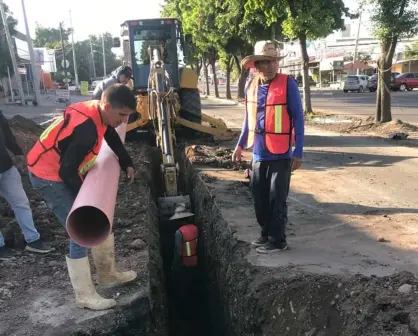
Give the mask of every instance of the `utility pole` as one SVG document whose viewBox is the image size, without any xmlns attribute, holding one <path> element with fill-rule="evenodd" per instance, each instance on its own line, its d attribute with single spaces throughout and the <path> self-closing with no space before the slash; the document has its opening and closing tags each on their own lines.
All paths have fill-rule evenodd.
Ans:
<svg viewBox="0 0 418 336">
<path fill-rule="evenodd" d="M 68 89 L 68 81 L 67 77 L 66 64 L 65 49 L 63 35 L 62 23 L 61 21 L 59 26 L 60 30 L 60 36 L 62 45 L 63 61 L 64 76 L 66 88 Z"/>
<path fill-rule="evenodd" d="M 71 10 L 69 11 L 70 17 L 70 22 L 72 38 L 72 44 L 73 62 L 75 78 L 75 85 L 77 91 L 79 88 L 79 81 L 77 67 L 75 50 L 74 43 L 74 29 L 72 23 L 72 19 Z"/>
<path fill-rule="evenodd" d="M 91 54 L 93 69 L 93 74 L 94 80 L 97 78 L 95 65 L 94 56 L 93 48 L 91 38 L 89 38 L 90 44 Z"/>
<path fill-rule="evenodd" d="M 15 101 L 14 98 L 14 94 L 12 84 L 10 73 L 10 69 L 8 65 L 7 67 L 8 77 L 9 82 L 9 86 L 11 95 L 12 103 L 16 102 Z"/>
<path fill-rule="evenodd" d="M 104 35 L 103 33 L 102 36 L 102 45 L 103 59 L 104 75 L 105 78 L 106 76 L 106 66 L 105 51 Z"/>
<path fill-rule="evenodd" d="M 0 10 L 3 24 L 10 53 L 13 67 L 13 69 L 18 87 L 19 92 L 21 99 L 22 104 L 26 106 L 26 102 L 24 94 L 23 89 L 22 81 L 19 73 L 18 72 L 17 63 L 15 55 L 15 51 L 10 33 L 7 22 L 6 15 L 4 8 L 3 0 L 0 0 Z M 13 96 L 13 92 L 11 92 L 12 98 Z"/>
<path fill-rule="evenodd" d="M 35 51 L 34 53 L 33 43 L 30 34 L 28 22 L 26 13 L 25 4 L 24 0 L 21 0 L 22 7 L 25 24 L 26 30 L 27 41 L 30 55 L 30 60 L 32 72 L 33 87 L 34 89 L 35 99 L 38 106 L 42 106 L 41 105 L 40 80 L 37 69 L 36 64 Z"/>
<path fill-rule="evenodd" d="M 357 32 L 355 44 L 355 47 L 353 57 L 353 69 L 354 71 L 354 67 L 357 56 L 357 52 L 359 39 L 360 33 L 361 22 L 362 12 L 360 12 L 359 19 L 358 27 Z M 358 68 L 356 74 L 359 75 L 359 70 Z"/>
</svg>

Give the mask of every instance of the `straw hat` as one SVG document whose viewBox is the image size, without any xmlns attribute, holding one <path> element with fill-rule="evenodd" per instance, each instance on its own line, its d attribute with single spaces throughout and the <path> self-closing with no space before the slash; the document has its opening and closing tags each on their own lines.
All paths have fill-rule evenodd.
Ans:
<svg viewBox="0 0 418 336">
<path fill-rule="evenodd" d="M 284 58 L 284 56 L 279 56 L 278 50 L 273 42 L 269 40 L 259 41 L 255 44 L 254 50 L 254 54 L 246 57 L 241 61 L 242 68 L 255 68 L 255 62 L 258 61 L 269 60 L 274 61 L 278 61 Z"/>
</svg>

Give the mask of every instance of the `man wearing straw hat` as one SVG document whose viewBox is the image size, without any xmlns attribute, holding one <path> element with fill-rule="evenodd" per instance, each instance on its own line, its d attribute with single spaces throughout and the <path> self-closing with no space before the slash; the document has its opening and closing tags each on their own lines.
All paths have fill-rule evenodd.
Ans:
<svg viewBox="0 0 418 336">
<path fill-rule="evenodd" d="M 289 189 L 291 173 L 301 167 L 302 161 L 304 134 L 304 118 L 300 95 L 296 81 L 290 76 L 278 73 L 278 62 L 281 58 L 274 43 L 270 41 L 260 41 L 255 44 L 254 55 L 245 57 L 242 61 L 243 68 L 254 68 L 258 70 L 258 75 L 248 81 L 246 88 L 246 112 L 241 135 L 232 157 L 232 161 L 241 161 L 243 148 L 253 148 L 251 184 L 256 217 L 261 229 L 261 236 L 251 244 L 257 247 L 257 252 L 266 254 L 280 252 L 288 249 L 285 231 L 287 220 L 287 200 Z M 295 139 L 295 149 L 292 148 L 292 133 Z"/>
</svg>

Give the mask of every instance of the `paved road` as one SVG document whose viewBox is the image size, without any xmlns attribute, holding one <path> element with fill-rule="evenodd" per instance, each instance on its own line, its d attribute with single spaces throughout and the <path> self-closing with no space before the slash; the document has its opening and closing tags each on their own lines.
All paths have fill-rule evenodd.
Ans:
<svg viewBox="0 0 418 336">
<path fill-rule="evenodd" d="M 28 106 L 8 105 L 0 104 L 0 109 L 7 118 L 11 118 L 16 115 L 20 115 L 26 118 L 32 119 L 36 122 L 41 123 L 51 119 L 62 113 L 58 110 L 65 108 L 65 104 L 55 102 L 55 95 L 51 94 L 42 95 L 42 106 Z M 86 100 L 90 98 L 90 96 L 71 95 L 71 103 L 79 102 Z"/>
<path fill-rule="evenodd" d="M 374 116 L 375 113 L 376 93 L 367 92 L 361 93 L 346 93 L 339 91 L 324 91 L 312 90 L 312 102 L 314 110 L 318 110 L 327 111 L 339 114 L 353 116 L 363 115 L 368 116 Z M 394 119 L 401 119 L 402 121 L 418 124 L 418 89 L 410 92 L 392 92 L 392 111 Z M 225 97 L 225 85 L 219 85 L 220 97 Z M 233 86 L 231 89 L 233 98 L 237 95 L 237 87 Z M 214 90 L 211 86 L 211 93 L 213 94 Z"/>
</svg>

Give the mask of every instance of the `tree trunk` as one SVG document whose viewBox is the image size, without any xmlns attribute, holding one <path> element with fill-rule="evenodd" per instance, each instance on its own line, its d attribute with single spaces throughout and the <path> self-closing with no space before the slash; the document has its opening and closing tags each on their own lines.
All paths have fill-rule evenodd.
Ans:
<svg viewBox="0 0 418 336">
<path fill-rule="evenodd" d="M 303 105 L 304 113 L 312 113 L 311 93 L 310 89 L 309 76 L 309 58 L 307 50 L 306 41 L 306 35 L 301 34 L 299 37 L 300 43 L 303 62 Z"/>
<path fill-rule="evenodd" d="M 205 84 L 206 88 L 205 93 L 206 95 L 210 95 L 209 75 L 208 72 L 208 64 L 206 62 L 206 58 L 204 57 L 202 57 L 202 65 L 204 69 Z"/>
<path fill-rule="evenodd" d="M 390 86 L 391 76 L 391 72 L 390 70 L 388 71 L 384 71 L 382 74 L 383 79 L 381 87 L 381 117 L 380 122 L 388 122 L 392 120 L 391 109 L 391 97 Z M 392 61 L 388 62 L 387 63 L 385 59 L 382 63 L 382 69 L 390 69 L 392 65 Z"/>
<path fill-rule="evenodd" d="M 398 38 L 396 36 L 388 40 L 381 41 L 380 47 L 382 52 L 378 61 L 378 86 L 376 102 L 376 110 L 375 121 L 376 123 L 383 122 L 389 122 L 392 120 L 391 107 L 391 94 L 390 89 L 391 75 L 391 71 L 394 53 L 395 51 Z"/>
<path fill-rule="evenodd" d="M 376 94 L 376 106 L 375 123 L 379 123 L 381 120 L 381 111 L 382 93 L 382 88 L 384 88 L 384 87 L 381 75 L 382 75 L 380 71 L 378 70 L 378 84 Z M 378 66 L 378 69 L 381 68 L 382 66 L 381 58 L 379 58 L 377 62 Z"/>
<path fill-rule="evenodd" d="M 246 80 L 248 77 L 249 73 L 249 69 L 242 69 L 242 70 L 240 74 L 238 85 L 238 91 L 237 98 L 240 99 L 244 99 L 245 97 L 245 88 Z"/>
<path fill-rule="evenodd" d="M 199 57 L 196 61 L 196 70 L 198 77 L 200 77 L 202 66 L 202 59 L 200 58 Z"/>
<path fill-rule="evenodd" d="M 233 55 L 234 61 L 236 65 L 239 75 L 240 75 L 242 70 L 241 67 L 240 62 L 237 55 Z"/>
<path fill-rule="evenodd" d="M 226 99 L 232 99 L 231 90 L 230 83 L 231 85 L 231 73 L 233 65 L 234 60 L 232 56 L 230 54 L 227 59 L 226 70 Z"/>
<path fill-rule="evenodd" d="M 218 98 L 219 98 L 219 92 L 217 80 L 216 69 L 216 64 L 215 66 L 216 61 L 212 61 L 211 64 L 211 66 L 213 74 L 214 83 L 215 97 Z"/>
</svg>

